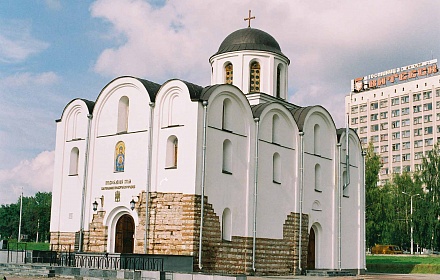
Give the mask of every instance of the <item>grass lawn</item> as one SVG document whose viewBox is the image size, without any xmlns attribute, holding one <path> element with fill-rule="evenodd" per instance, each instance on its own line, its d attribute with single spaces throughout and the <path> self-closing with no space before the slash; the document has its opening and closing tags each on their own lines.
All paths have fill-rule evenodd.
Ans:
<svg viewBox="0 0 440 280">
<path fill-rule="evenodd" d="M 417 273 L 436 274 L 440 273 L 440 256 L 432 255 L 418 255 L 414 256 L 408 255 L 367 255 L 366 261 L 367 265 L 367 271 L 370 272 L 397 273 L 407 274 L 412 273 Z"/>
<path fill-rule="evenodd" d="M 28 250 L 35 250 L 48 251 L 50 247 L 50 244 L 48 243 L 38 242 L 40 243 L 30 242 L 20 242 L 18 245 L 18 249 L 21 250 L 25 249 Z M 8 247 L 9 245 L 10 250 L 16 250 L 17 248 L 17 242 L 12 240 L 8 242 Z M 26 244 L 26 248 L 25 246 L 24 244 Z"/>
</svg>

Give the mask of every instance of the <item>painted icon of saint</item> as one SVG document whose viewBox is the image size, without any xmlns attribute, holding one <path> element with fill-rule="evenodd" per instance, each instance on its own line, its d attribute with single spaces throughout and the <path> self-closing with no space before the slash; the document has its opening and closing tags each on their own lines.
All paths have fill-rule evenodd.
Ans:
<svg viewBox="0 0 440 280">
<path fill-rule="evenodd" d="M 116 146 L 115 157 L 115 172 L 122 172 L 124 171 L 125 161 L 125 147 L 124 142 L 120 141 L 122 142 L 118 142 Z"/>
</svg>

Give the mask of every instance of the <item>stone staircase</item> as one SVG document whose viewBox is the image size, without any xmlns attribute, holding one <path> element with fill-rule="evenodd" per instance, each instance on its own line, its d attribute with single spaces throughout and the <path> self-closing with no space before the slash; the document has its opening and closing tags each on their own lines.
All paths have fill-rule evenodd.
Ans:
<svg viewBox="0 0 440 280">
<path fill-rule="evenodd" d="M 307 270 L 306 273 L 307 276 L 311 276 L 330 277 L 339 277 L 352 276 L 356 276 L 356 274 L 352 272 L 348 271 L 340 270 Z"/>
<path fill-rule="evenodd" d="M 47 278 L 51 277 L 55 277 L 55 270 L 51 267 L 46 265 L 24 264 L 10 264 L 0 263 L 0 275 L 2 280 L 3 275 L 31 277 Z"/>
</svg>

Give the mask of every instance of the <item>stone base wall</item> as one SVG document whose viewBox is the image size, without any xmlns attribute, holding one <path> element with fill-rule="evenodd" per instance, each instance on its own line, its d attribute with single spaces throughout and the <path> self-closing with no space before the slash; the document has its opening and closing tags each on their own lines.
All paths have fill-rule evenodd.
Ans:
<svg viewBox="0 0 440 280">
<path fill-rule="evenodd" d="M 107 243 L 108 237 L 107 230 L 107 226 L 104 226 L 103 221 L 106 211 L 97 211 L 97 213 L 93 214 L 92 222 L 89 225 L 89 231 L 84 231 L 83 252 L 107 252 Z"/>
<path fill-rule="evenodd" d="M 256 238 L 255 265 L 255 271 L 253 271 L 252 255 L 253 245 L 253 237 L 245 237 L 233 236 L 231 241 L 221 240 L 221 235 L 217 238 L 212 239 L 204 234 L 203 251 L 204 266 L 203 270 L 217 273 L 240 274 L 277 275 L 296 274 L 300 274 L 299 265 L 298 243 L 299 239 L 299 214 L 295 213 L 291 213 L 286 220 L 283 229 L 284 235 L 283 239 Z M 305 269 L 307 257 L 308 235 L 308 215 L 303 214 L 302 223 L 302 246 L 301 266 Z M 221 232 L 220 227 L 214 231 Z M 211 252 L 207 256 L 205 252 Z"/>
<path fill-rule="evenodd" d="M 73 252 L 74 251 L 75 241 L 75 237 L 76 233 L 74 232 L 50 232 L 50 243 L 52 250 L 59 251 L 69 251 Z"/>
<path fill-rule="evenodd" d="M 287 216 L 283 228 L 283 239 L 256 238 L 255 267 L 253 272 L 252 254 L 253 246 L 253 237 L 233 236 L 231 241 L 222 240 L 220 222 L 221 218 L 214 211 L 206 196 L 204 202 L 203 238 L 202 257 L 202 272 L 238 274 L 281 275 L 299 273 L 299 213 L 291 213 Z M 135 211 L 138 213 L 139 223 L 136 227 L 134 247 L 134 253 L 138 253 L 174 255 L 185 255 L 194 257 L 194 271 L 200 271 L 198 264 L 200 225 L 201 199 L 200 195 L 194 195 L 178 193 L 159 193 L 153 192 L 147 197 L 146 192 L 141 192 Z M 108 238 L 108 228 L 103 225 L 104 211 L 98 211 L 89 226 L 89 231 L 84 231 L 84 252 L 106 252 Z M 302 236 L 301 267 L 306 268 L 308 241 L 308 215 L 302 214 Z M 67 244 L 73 244 L 75 233 L 51 233 L 51 244 L 57 244 L 61 241 Z M 145 251 L 146 213 L 147 201 L 148 199 L 148 215 L 149 219 L 146 252 Z"/>
</svg>

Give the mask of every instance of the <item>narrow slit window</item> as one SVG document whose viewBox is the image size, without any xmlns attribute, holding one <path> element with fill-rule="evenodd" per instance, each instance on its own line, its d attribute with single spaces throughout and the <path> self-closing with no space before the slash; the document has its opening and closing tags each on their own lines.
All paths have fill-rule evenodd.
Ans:
<svg viewBox="0 0 440 280">
<path fill-rule="evenodd" d="M 321 166 L 318 164 L 316 164 L 315 167 L 315 191 L 321 192 L 322 188 L 321 183 L 322 185 L 321 178 Z"/>
<path fill-rule="evenodd" d="M 279 98 L 281 97 L 281 67 L 282 66 L 278 65 L 277 70 L 276 87 L 276 97 Z"/>
<path fill-rule="evenodd" d="M 223 143 L 223 150 L 222 169 L 222 173 L 228 174 L 232 174 L 232 144 L 230 140 L 226 139 Z"/>
<path fill-rule="evenodd" d="M 276 152 L 273 156 L 273 183 L 280 184 L 281 184 L 281 162 L 280 155 L 277 153 Z"/>
<path fill-rule="evenodd" d="M 128 97 L 124 96 L 120 98 L 118 106 L 118 116 L 117 133 L 123 133 L 128 131 L 128 123 L 129 105 L 129 101 Z"/>
<path fill-rule="evenodd" d="M 223 212 L 222 219 L 222 240 L 229 241 L 233 240 L 232 239 L 232 217 L 231 212 L 229 208 L 225 208 Z"/>
<path fill-rule="evenodd" d="M 170 136 L 167 141 L 167 149 L 166 164 L 166 168 L 177 168 L 178 158 L 178 139 L 177 137 L 173 135 L 174 136 Z"/>
<path fill-rule="evenodd" d="M 69 175 L 74 176 L 78 175 L 79 156 L 79 149 L 76 147 L 74 147 L 71 151 L 70 159 L 69 174 Z"/>
</svg>

